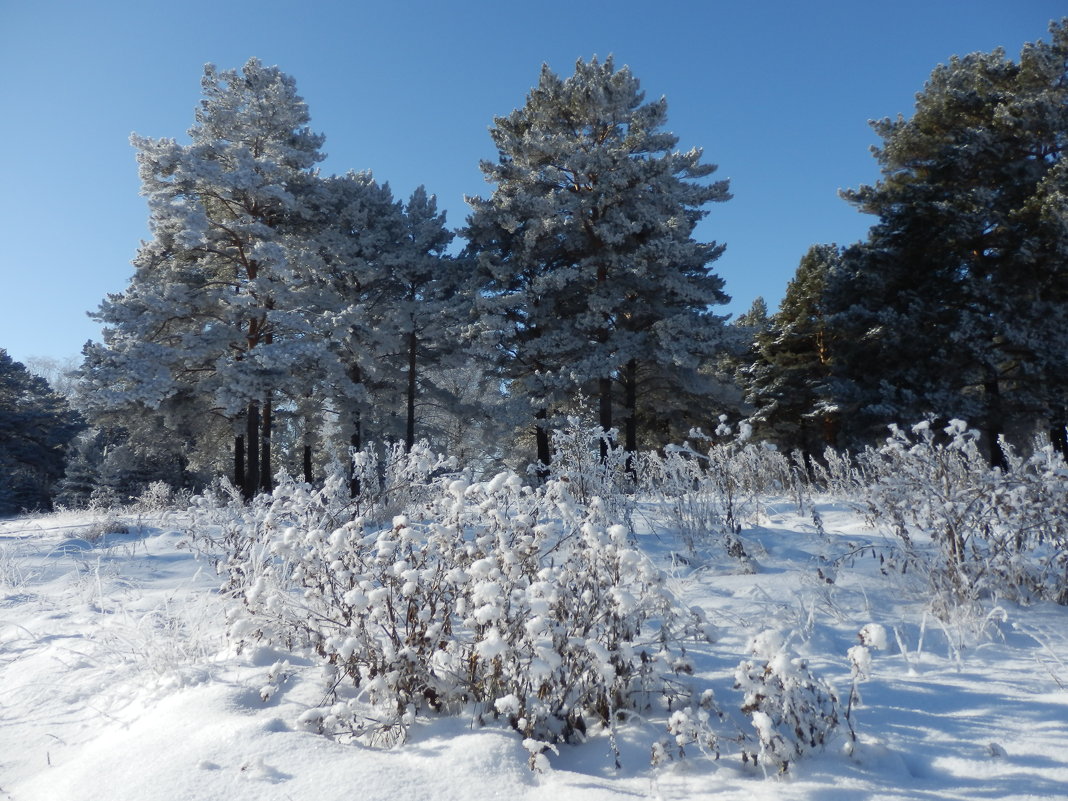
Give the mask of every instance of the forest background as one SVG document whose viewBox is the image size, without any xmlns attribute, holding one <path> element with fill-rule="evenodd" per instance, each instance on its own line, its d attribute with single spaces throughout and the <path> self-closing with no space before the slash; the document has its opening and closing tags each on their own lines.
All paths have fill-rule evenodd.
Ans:
<svg viewBox="0 0 1068 801">
<path fill-rule="evenodd" d="M 369 440 L 414 444 L 418 436 L 481 464 L 549 462 L 548 435 L 570 413 L 590 414 L 630 452 L 678 441 L 695 425 L 712 431 L 721 415 L 746 418 L 761 438 L 812 457 L 830 447 L 859 447 L 899 420 L 965 418 L 983 431 L 990 461 L 1003 462 L 1002 434 L 1020 444 L 1040 432 L 1064 449 L 1063 316 L 1063 30 L 1055 25 L 1046 44 L 1025 47 L 1017 61 L 998 51 L 953 60 L 933 72 L 911 118 L 876 123 L 882 180 L 842 194 L 852 205 L 877 217 L 867 240 L 847 248 L 822 243 L 809 249 L 774 316 L 760 299 L 728 325 L 717 309 L 729 300 L 715 267 L 724 246 L 697 234 L 712 202 L 730 200 L 731 187 L 698 150 L 683 151 L 667 127 L 667 101 L 647 101 L 634 74 L 609 59 L 578 62 L 570 79 L 545 67 L 525 106 L 493 121 L 498 160 L 481 163 L 493 192 L 473 197 L 458 249 L 433 196 L 418 187 L 403 203 L 369 172 L 324 177 L 317 169 L 323 143 L 291 78 L 252 59 L 240 73 L 206 69 L 191 144 L 135 136 L 153 238 L 142 244 L 131 286 L 106 300 L 94 317 L 106 327 L 103 341 L 86 347 L 76 404 L 97 427 L 82 437 L 64 502 L 81 503 L 104 484 L 121 497 L 156 480 L 193 488 L 226 471 L 250 496 L 282 468 L 311 480 Z M 31 478 L 8 479 L 17 509 L 47 503 L 58 489 L 58 454 L 66 454 L 77 421 L 57 418 L 35 456 L 13 439 L 10 459 Z M 12 397 L 46 394 L 11 363 Z M 19 417 L 10 429 L 33 430 Z"/>
</svg>

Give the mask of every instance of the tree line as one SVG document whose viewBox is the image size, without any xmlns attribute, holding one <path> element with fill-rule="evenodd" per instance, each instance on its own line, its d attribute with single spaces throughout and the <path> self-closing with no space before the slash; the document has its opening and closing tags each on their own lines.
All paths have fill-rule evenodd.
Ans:
<svg viewBox="0 0 1068 801">
<path fill-rule="evenodd" d="M 1064 144 L 1068 129 L 1068 20 L 1012 60 L 1001 50 L 955 58 L 934 70 L 909 118 L 878 120 L 880 181 L 842 194 L 875 221 L 866 240 L 846 247 L 816 244 L 804 255 L 776 313 L 759 300 L 733 323 L 715 309 L 730 300 L 712 266 L 724 245 L 695 239 L 696 224 L 731 194 L 698 149 L 682 153 L 666 125 L 666 100 L 647 101 L 634 74 L 609 60 L 580 61 L 567 79 L 545 67 L 522 107 L 495 120 L 490 132 L 499 157 L 480 164 L 493 192 L 470 199 L 466 223 L 454 232 L 423 186 L 402 201 L 368 172 L 320 175 L 323 142 L 291 77 L 252 58 L 240 71 L 206 67 L 189 142 L 133 136 L 152 235 L 137 251 L 131 283 L 95 311 L 104 336 L 84 349 L 74 405 L 91 425 L 73 440 L 60 499 L 76 504 L 106 485 L 122 495 L 153 480 L 198 487 L 224 471 L 248 497 L 269 489 L 279 468 L 314 482 L 372 441 L 412 445 L 420 438 L 475 465 L 551 463 L 550 434 L 568 414 L 590 415 L 626 451 L 662 447 L 697 427 L 713 430 L 721 413 L 749 420 L 757 437 L 817 458 L 825 447 L 856 448 L 882 437 L 889 422 L 961 418 L 982 430 L 991 462 L 1003 459 L 998 437 L 1024 443 L 1040 429 L 1066 451 L 1068 328 L 1068 217 Z"/>
<path fill-rule="evenodd" d="M 724 322 L 709 307 L 726 301 L 721 279 L 707 268 L 722 250 L 691 237 L 707 203 L 728 198 L 726 183 L 701 181 L 715 170 L 697 152 L 675 153 L 676 137 L 663 131 L 666 102 L 645 102 L 636 78 L 610 60 L 578 63 L 575 74 L 564 81 L 545 67 L 524 108 L 496 120 L 491 132 L 501 158 L 481 167 L 496 188 L 490 198 L 472 198 L 462 253 L 448 252 L 454 234 L 423 187 L 403 203 L 367 172 L 325 177 L 316 170 L 324 137 L 308 129 L 309 115 L 292 78 L 253 59 L 240 72 L 205 69 L 202 102 L 187 143 L 134 137 L 153 238 L 140 248 L 129 288 L 106 299 L 95 316 L 103 325 L 103 342 L 88 345 L 81 374 L 92 419 L 127 430 L 145 447 L 172 447 L 194 472 L 217 464 L 225 442 L 230 441 L 233 479 L 248 496 L 271 488 L 277 437 L 301 450 L 301 473 L 311 481 L 321 464 L 373 439 L 412 446 L 417 437 L 430 437 L 450 451 L 473 445 L 458 415 L 482 428 L 479 458 L 508 459 L 518 431 L 531 432 L 535 458 L 548 465 L 550 429 L 589 396 L 606 431 L 621 420 L 626 448 L 637 449 L 640 429 L 652 429 L 667 398 L 695 425 L 694 400 L 707 394 L 702 367 L 724 347 Z M 479 391 L 457 392 L 455 373 Z"/>
<path fill-rule="evenodd" d="M 888 422 L 964 419 L 982 432 L 989 461 L 1003 466 L 1005 457 L 999 438 L 1026 445 L 1036 433 L 1048 435 L 1063 453 L 1068 453 L 1068 185 L 1068 20 L 1050 26 L 1050 41 L 1027 44 L 1016 62 L 1000 50 L 957 57 L 936 68 L 917 99 L 913 116 L 872 123 L 883 144 L 873 150 L 883 176 L 876 184 L 841 193 L 844 199 L 877 219 L 865 240 L 850 246 L 816 245 L 805 255 L 777 313 L 769 317 L 758 304 L 745 318 L 754 342 L 740 369 L 759 434 L 812 453 L 830 445 L 850 448 L 885 434 Z"/>
</svg>

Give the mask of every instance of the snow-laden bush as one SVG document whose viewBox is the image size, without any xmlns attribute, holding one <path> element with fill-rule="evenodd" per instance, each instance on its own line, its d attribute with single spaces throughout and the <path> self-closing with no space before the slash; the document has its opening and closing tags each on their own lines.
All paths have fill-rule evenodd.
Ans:
<svg viewBox="0 0 1068 801">
<path fill-rule="evenodd" d="M 807 466 L 811 472 L 813 481 L 822 491 L 840 497 L 852 497 L 865 483 L 865 478 L 861 469 L 848 451 L 838 451 L 828 446 L 824 451 L 822 461 L 814 459 L 810 460 Z"/>
<path fill-rule="evenodd" d="M 686 748 L 692 748 L 704 756 L 714 759 L 720 758 L 720 737 L 713 726 L 714 718 L 717 723 L 724 717 L 715 702 L 714 695 L 710 689 L 704 691 L 700 697 L 692 700 L 690 705 L 674 710 L 668 718 L 666 726 L 667 735 L 652 746 L 650 763 L 656 768 L 670 761 L 680 760 L 688 756 Z"/>
<path fill-rule="evenodd" d="M 850 734 L 851 741 L 850 749 L 857 739 L 853 719 L 854 710 L 862 701 L 859 684 L 871 678 L 872 671 L 872 649 L 885 651 L 887 647 L 887 633 L 883 625 L 872 623 L 864 625 L 858 632 L 858 644 L 850 647 L 847 651 L 847 658 L 850 664 L 851 680 L 849 698 L 844 715 Z"/>
<path fill-rule="evenodd" d="M 691 551 L 697 551 L 712 545 L 721 545 L 729 555 L 744 560 L 748 559 L 739 535 L 744 526 L 751 523 L 762 510 L 761 496 L 793 492 L 798 478 L 787 457 L 770 447 L 749 442 L 745 431 L 734 439 L 725 423 L 721 423 L 717 441 L 696 429 L 690 432 L 692 438 L 705 446 L 702 450 L 688 442 L 666 448 L 663 457 L 655 453 L 644 454 L 637 460 L 640 491 L 663 500 L 664 525 L 676 532 Z"/>
<path fill-rule="evenodd" d="M 367 519 L 386 521 L 403 511 L 418 507 L 428 501 L 433 493 L 432 476 L 456 471 L 455 459 L 434 453 L 425 442 L 415 443 L 408 452 L 402 442 L 385 446 L 382 450 L 373 445 L 352 453 L 353 476 L 359 488 L 358 496 L 352 500 L 353 512 Z"/>
<path fill-rule="evenodd" d="M 1008 463 L 1005 469 L 989 467 L 978 447 L 978 434 L 956 419 L 944 429 L 944 439 L 925 422 L 913 427 L 910 435 L 895 426 L 883 448 L 866 450 L 858 459 L 867 478 L 863 493 L 872 522 L 890 526 L 917 565 L 927 570 L 934 596 L 934 608 L 939 614 L 984 597 L 1045 598 L 1068 603 L 1068 470 L 1062 457 L 1050 446 L 1038 447 L 1028 459 L 1017 455 L 1002 441 Z M 929 536 L 934 545 L 933 557 L 924 557 L 922 544 Z"/>
<path fill-rule="evenodd" d="M 154 481 L 147 485 L 138 497 L 131 502 L 129 509 L 135 513 L 146 514 L 160 513 L 183 508 L 187 506 L 192 496 L 190 492 L 173 488 L 164 481 Z"/>
<path fill-rule="evenodd" d="M 779 632 L 765 631 L 752 638 L 749 644 L 751 658 L 742 662 L 735 671 L 735 688 L 744 693 L 741 711 L 749 717 L 756 734 L 756 749 L 743 748 L 743 761 L 751 760 L 762 767 L 774 766 L 780 772 L 786 772 L 791 763 L 808 753 L 824 746 L 839 724 L 838 699 L 828 684 L 812 672 L 803 658 L 792 655 Z"/>
<path fill-rule="evenodd" d="M 217 558 L 228 588 L 243 604 L 231 623 L 231 637 L 313 650 L 325 663 L 328 680 L 327 702 L 302 718 L 310 728 L 381 744 L 398 742 L 419 713 L 469 711 L 481 719 L 504 719 L 528 740 L 548 744 L 579 739 L 590 725 L 613 727 L 628 711 L 680 702 L 689 689 L 682 677 L 692 669 L 682 644 L 686 637 L 707 636 L 708 628 L 699 613 L 681 607 L 665 586 L 664 576 L 631 544 L 626 527 L 610 521 L 598 496 L 579 504 L 568 481 L 553 479 L 534 489 L 510 472 L 474 484 L 456 474 L 427 477 L 425 469 L 412 469 L 420 487 L 409 491 L 410 507 L 385 525 L 355 510 L 337 489 L 344 484 L 339 478 L 320 491 L 283 479 L 269 499 L 255 502 L 218 531 L 193 537 L 197 547 L 222 550 Z M 438 463 L 415 454 L 424 466 Z"/>
<path fill-rule="evenodd" d="M 595 498 L 605 505 L 607 513 L 619 522 L 628 522 L 633 511 L 635 483 L 635 457 L 615 444 L 615 430 L 606 432 L 598 425 L 584 425 L 579 418 L 570 417 L 565 428 L 554 431 L 551 440 L 554 457 L 548 471 L 548 478 L 566 483 L 573 498 L 581 504 L 588 504 Z"/>
</svg>

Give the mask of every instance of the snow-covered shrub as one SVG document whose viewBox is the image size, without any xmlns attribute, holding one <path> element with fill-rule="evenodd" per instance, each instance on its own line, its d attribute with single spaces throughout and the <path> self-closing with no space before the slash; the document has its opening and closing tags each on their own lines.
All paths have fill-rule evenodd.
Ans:
<svg viewBox="0 0 1068 801">
<path fill-rule="evenodd" d="M 756 732 L 757 749 L 743 748 L 743 761 L 753 760 L 754 764 L 768 766 L 773 765 L 781 772 L 786 772 L 792 762 L 812 751 L 823 747 L 839 725 L 838 700 L 829 685 L 811 671 L 803 658 L 791 655 L 778 631 L 765 631 L 751 639 L 748 647 L 752 657 L 742 662 L 735 671 L 735 688 L 744 692 L 741 711 L 748 715 Z"/>
<path fill-rule="evenodd" d="M 887 650 L 887 634 L 885 628 L 879 624 L 870 623 L 863 626 L 858 633 L 859 644 L 850 647 L 847 652 L 851 673 L 851 684 L 849 697 L 844 716 L 850 731 L 851 740 L 856 739 L 853 723 L 853 709 L 862 702 L 858 684 L 871 678 L 872 662 L 871 649 Z"/>
<path fill-rule="evenodd" d="M 663 458 L 656 454 L 644 454 L 639 463 L 640 489 L 643 494 L 664 499 L 662 511 L 666 511 L 667 525 L 692 552 L 713 541 L 718 541 L 725 535 L 721 499 L 719 494 L 705 478 L 700 454 L 685 445 L 666 449 Z"/>
<path fill-rule="evenodd" d="M 208 491 L 191 499 L 189 508 L 192 520 L 186 532 L 188 547 L 209 559 L 224 580 L 220 588 L 225 593 L 239 593 L 268 576 L 275 582 L 284 579 L 275 563 L 275 557 L 265 541 L 266 533 L 280 527 L 286 529 L 299 525 L 330 525 L 331 521 L 346 519 L 347 480 L 336 475 L 317 491 L 286 476 L 279 476 L 273 493 L 259 495 L 246 504 L 239 489 L 226 480 L 219 481 Z"/>
<path fill-rule="evenodd" d="M 758 515 L 761 509 L 760 496 L 790 491 L 795 475 L 788 459 L 779 452 L 762 444 L 753 444 L 742 438 L 724 439 L 731 431 L 721 424 L 721 443 L 696 430 L 690 432 L 695 441 L 707 443 L 707 450 L 698 450 L 688 442 L 666 448 L 664 455 L 645 454 L 637 461 L 641 491 L 664 499 L 667 525 L 680 536 L 691 552 L 712 545 L 721 545 L 729 555 L 744 561 L 748 559 L 739 536 L 740 531 Z"/>
<path fill-rule="evenodd" d="M 12 548 L 0 545 L 0 588 L 13 593 L 21 589 L 24 584 L 28 582 L 33 575 L 26 566 L 26 560 L 16 556 Z"/>
<path fill-rule="evenodd" d="M 614 443 L 616 431 L 605 432 L 599 425 L 584 426 L 579 418 L 570 417 L 565 428 L 554 431 L 551 438 L 553 460 L 548 473 L 550 479 L 566 483 L 573 498 L 582 505 L 589 505 L 595 498 L 605 505 L 608 513 L 621 522 L 627 522 L 633 510 L 634 490 L 632 455 Z"/>
<path fill-rule="evenodd" d="M 81 532 L 80 537 L 90 543 L 99 543 L 110 535 L 127 534 L 131 532 L 130 526 L 115 512 L 96 513 L 92 522 Z"/>
<path fill-rule="evenodd" d="M 719 735 L 712 729 L 712 717 L 723 718 L 723 713 L 717 708 L 712 690 L 707 690 L 689 706 L 674 710 L 670 715 L 666 725 L 667 735 L 652 746 L 650 762 L 654 766 L 659 766 L 673 760 L 679 760 L 687 756 L 686 748 L 693 747 L 707 757 L 718 759 L 720 755 Z"/>
<path fill-rule="evenodd" d="M 597 495 L 584 506 L 573 496 L 570 481 L 552 480 L 535 490 L 512 473 L 474 484 L 454 474 L 428 478 L 409 499 L 412 506 L 385 526 L 356 510 L 337 493 L 282 481 L 271 498 L 244 507 L 237 521 L 197 540 L 201 547 L 222 549 L 217 561 L 228 578 L 226 586 L 244 606 L 231 622 L 231 637 L 313 650 L 327 666 L 328 701 L 302 720 L 311 729 L 387 744 L 399 741 L 419 713 L 469 711 L 481 719 L 504 719 L 528 740 L 550 743 L 580 739 L 589 725 L 612 727 L 626 711 L 675 702 L 688 691 L 680 677 L 692 669 L 682 644 L 684 638 L 708 634 L 701 615 L 680 606 L 665 586 L 664 576 L 630 543 L 627 528 L 611 521 Z"/>
<path fill-rule="evenodd" d="M 865 483 L 865 478 L 860 467 L 856 464 L 848 451 L 838 451 L 828 446 L 824 451 L 822 461 L 814 459 L 810 460 L 808 466 L 811 471 L 814 483 L 824 492 L 840 497 L 852 497 Z"/>
<path fill-rule="evenodd" d="M 352 501 L 355 513 L 371 520 L 387 521 L 402 511 L 417 507 L 429 497 L 432 476 L 456 470 L 455 460 L 434 453 L 424 441 L 416 443 L 407 452 L 403 443 L 398 442 L 380 448 L 372 444 L 351 454 L 354 475 L 359 487 L 358 497 Z"/>
<path fill-rule="evenodd" d="M 1006 469 L 989 467 L 978 447 L 978 434 L 956 419 L 945 428 L 946 442 L 925 422 L 912 427 L 911 436 L 895 426 L 883 448 L 866 450 L 859 458 L 868 479 L 863 491 L 872 522 L 890 526 L 919 565 L 927 570 L 935 597 L 935 611 L 942 617 L 950 610 L 988 596 L 1007 596 L 1024 600 L 1038 596 L 1068 603 L 1068 473 L 1063 459 L 1049 446 L 1037 448 L 1030 458 L 1018 457 L 1005 442 L 1001 444 L 1009 460 Z M 922 543 L 929 536 L 935 547 L 933 558 L 924 558 Z"/>
<path fill-rule="evenodd" d="M 161 481 L 154 481 L 147 485 L 138 497 L 132 502 L 132 509 L 137 512 L 144 513 L 158 513 L 183 507 L 188 503 L 190 496 L 187 492 L 177 491 L 165 482 Z"/>
<path fill-rule="evenodd" d="M 318 490 L 281 472 L 276 478 L 275 489 L 269 494 L 260 494 L 246 504 L 239 489 L 223 478 L 205 493 L 188 501 L 194 520 L 188 531 L 191 546 L 209 556 L 227 580 L 222 589 L 231 590 L 245 586 L 274 560 L 272 553 L 260 545 L 264 532 L 279 529 L 332 529 L 358 516 L 367 521 L 387 523 L 402 509 L 425 516 L 434 485 L 433 476 L 448 475 L 454 461 L 431 452 L 426 443 L 421 441 L 406 454 L 402 445 L 388 446 L 381 450 L 373 444 L 351 455 L 361 490 L 356 498 L 351 495 L 349 477 L 339 473 L 331 474 Z"/>
</svg>

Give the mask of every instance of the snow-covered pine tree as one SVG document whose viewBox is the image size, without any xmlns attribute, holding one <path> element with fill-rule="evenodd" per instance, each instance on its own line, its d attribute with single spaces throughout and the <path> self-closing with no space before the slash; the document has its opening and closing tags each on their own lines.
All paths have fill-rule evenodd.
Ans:
<svg viewBox="0 0 1068 801">
<path fill-rule="evenodd" d="M 144 195 L 148 200 L 153 238 L 139 249 L 130 286 L 121 294 L 108 296 L 95 316 L 105 327 L 103 344 L 89 346 L 86 375 L 96 389 L 89 397 L 102 409 L 133 404 L 153 409 L 185 391 L 208 401 L 205 405 L 235 428 L 235 467 L 247 496 L 270 484 L 271 411 L 276 398 L 306 384 L 299 367 L 320 352 L 302 314 L 304 290 L 311 284 L 297 256 L 308 247 L 309 200 L 320 184 L 314 169 L 324 137 L 308 130 L 309 113 L 290 76 L 251 58 L 239 73 L 206 66 L 202 83 L 204 96 L 189 134 L 191 144 L 134 135 Z"/>
<path fill-rule="evenodd" d="M 404 390 L 404 442 L 409 452 L 416 439 L 417 401 L 421 395 L 435 395 L 434 402 L 449 405 L 445 387 L 429 383 L 434 374 L 423 369 L 440 363 L 456 341 L 455 330 L 466 319 L 466 297 L 461 291 L 460 263 L 445 253 L 454 235 L 445 225 L 445 214 L 437 210 L 436 198 L 420 186 L 412 194 L 404 209 L 405 234 L 402 246 L 393 254 L 391 274 L 396 294 L 391 310 L 391 322 L 400 336 Z"/>
<path fill-rule="evenodd" d="M 722 320 L 708 309 L 727 300 L 721 279 L 708 269 L 723 247 L 692 239 L 706 204 L 729 199 L 727 181 L 703 182 L 716 168 L 701 162 L 702 151 L 676 152 L 677 137 L 665 130 L 667 101 L 647 102 L 629 68 L 616 69 L 612 58 L 577 62 L 573 76 L 563 81 L 546 65 L 523 107 L 496 119 L 490 133 L 499 151 L 499 160 L 480 165 L 488 181 L 496 185 L 490 198 L 467 198 L 472 208 L 464 231 L 480 282 L 476 302 L 486 338 L 498 349 L 502 372 L 514 397 L 525 399 L 536 416 L 537 459 L 548 463 L 550 417 L 584 390 L 596 396 L 603 429 L 613 428 L 617 386 L 621 388 L 627 447 L 634 450 L 642 368 L 681 388 L 697 375 L 696 368 L 721 346 Z"/>
<path fill-rule="evenodd" d="M 825 312 L 825 290 L 829 273 L 840 268 L 842 251 L 835 245 L 814 245 L 802 258 L 777 311 L 755 335 L 757 356 L 745 371 L 747 401 L 755 408 L 751 418 L 758 437 L 774 442 L 785 450 L 799 449 L 808 456 L 819 455 L 829 446 L 837 446 L 838 418 L 830 388 L 833 346 Z"/>
<path fill-rule="evenodd" d="M 753 301 L 746 312 L 734 318 L 730 323 L 735 327 L 746 332 L 746 337 L 755 337 L 767 330 L 770 323 L 767 303 L 763 296 L 758 296 Z"/>
<path fill-rule="evenodd" d="M 842 194 L 860 210 L 879 216 L 866 243 L 846 252 L 846 281 L 829 289 L 843 346 L 841 378 L 852 388 L 854 436 L 863 438 L 891 420 L 910 421 L 929 415 L 967 419 L 983 430 L 992 460 L 1003 460 L 996 439 L 1002 432 L 1028 436 L 1043 421 L 1063 430 L 1068 369 L 1068 235 L 1064 155 L 1068 137 L 1068 19 L 1052 25 L 1050 41 L 1025 45 L 1018 62 L 999 50 L 956 57 L 935 69 L 917 100 L 914 116 L 872 123 L 884 144 L 874 152 L 884 173 L 879 183 Z"/>
<path fill-rule="evenodd" d="M 4 349 L 0 348 L 0 514 L 5 515 L 21 511 L 50 508 L 54 483 L 63 476 L 67 448 L 84 424 L 70 408 L 65 399 L 53 391 L 44 379 L 27 371 L 23 364 L 12 359 Z"/>
<path fill-rule="evenodd" d="M 315 210 L 316 234 L 304 259 L 306 265 L 313 265 L 315 293 L 313 328 L 321 335 L 327 352 L 322 363 L 323 398 L 328 400 L 341 443 L 326 443 L 327 449 L 334 451 L 350 447 L 358 451 L 371 439 L 383 439 L 393 434 L 388 424 L 396 412 L 396 377 L 390 374 L 387 360 L 404 349 L 398 331 L 386 324 L 396 299 L 396 288 L 391 277 L 395 255 L 402 246 L 406 231 L 402 204 L 394 199 L 388 184 L 379 184 L 368 171 L 328 177 L 322 181 Z"/>
</svg>

